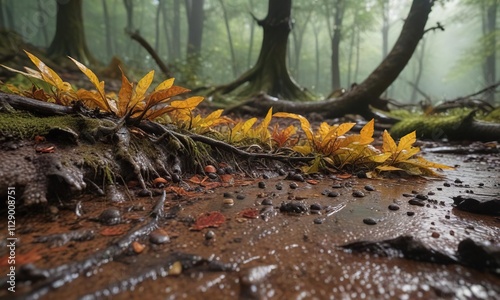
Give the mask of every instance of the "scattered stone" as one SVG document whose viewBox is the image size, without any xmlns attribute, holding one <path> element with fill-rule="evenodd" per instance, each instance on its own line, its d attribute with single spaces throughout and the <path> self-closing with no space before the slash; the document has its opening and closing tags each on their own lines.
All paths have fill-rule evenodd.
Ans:
<svg viewBox="0 0 500 300">
<path fill-rule="evenodd" d="M 469 238 L 468 238 L 461 241 L 458 246 L 457 255 L 461 263 L 467 266 L 482 270 L 486 270 L 491 272 L 497 275 L 500 275 L 500 247 L 497 245 L 483 245 L 475 242 Z"/>
<path fill-rule="evenodd" d="M 433 196 L 431 195 L 435 195 L 435 192 L 431 191 L 430 192 L 429 190 L 428 195 Z"/>
<path fill-rule="evenodd" d="M 479 183 L 479 186 L 482 187 L 484 186 L 484 183 Z"/>
<path fill-rule="evenodd" d="M 245 199 L 245 195 L 241 194 L 238 194 L 236 197 L 236 199 L 241 200 Z"/>
<path fill-rule="evenodd" d="M 443 184 L 445 187 L 449 187 L 452 185 L 450 183 L 446 182 Z"/>
<path fill-rule="evenodd" d="M 289 187 L 290 185 L 290 188 L 294 189 L 298 188 L 298 184 L 294 182 L 290 183 Z"/>
<path fill-rule="evenodd" d="M 273 204 L 271 199 L 267 198 L 266 198 L 262 200 L 261 205 L 265 205 L 272 206 Z"/>
<path fill-rule="evenodd" d="M 417 199 L 422 200 L 427 200 L 429 199 L 427 195 L 422 194 L 418 194 L 414 197 Z"/>
<path fill-rule="evenodd" d="M 339 193 L 334 191 L 330 191 L 332 192 L 329 192 L 327 196 L 330 197 L 338 197 L 339 195 Z"/>
<path fill-rule="evenodd" d="M 332 188 L 342 188 L 343 186 L 344 185 L 340 184 L 336 183 L 338 184 L 334 184 L 333 183 Z"/>
<path fill-rule="evenodd" d="M 282 202 L 280 206 L 280 212 L 297 213 L 303 213 L 307 212 L 308 209 L 306 205 L 302 202 L 298 201 L 292 201 L 290 202 Z"/>
<path fill-rule="evenodd" d="M 136 194 L 140 197 L 148 197 L 152 196 L 152 192 L 150 190 L 146 189 L 142 189 Z"/>
<path fill-rule="evenodd" d="M 500 199 L 492 199 L 489 197 L 481 197 L 477 196 L 474 198 L 470 197 L 466 197 L 459 195 L 461 196 L 451 197 L 454 201 L 454 206 L 458 209 L 464 211 L 481 214 L 492 215 L 500 215 Z"/>
<path fill-rule="evenodd" d="M 407 202 L 411 205 L 421 206 L 421 207 L 425 206 L 425 203 L 420 200 L 419 200 L 415 198 L 411 199 Z"/>
<path fill-rule="evenodd" d="M 131 246 L 132 246 L 133 251 L 137 254 L 142 253 L 144 250 L 146 246 L 145 245 L 140 243 L 136 241 L 134 241 Z"/>
<path fill-rule="evenodd" d="M 395 211 L 400 209 L 400 207 L 396 204 L 390 204 L 388 207 L 389 210 Z"/>
<path fill-rule="evenodd" d="M 413 197 L 416 195 L 408 193 L 403 193 L 402 196 L 407 197 Z"/>
<path fill-rule="evenodd" d="M 310 205 L 310 209 L 313 210 L 321 210 L 322 208 L 322 206 L 318 203 L 314 203 Z"/>
<path fill-rule="evenodd" d="M 262 181 L 258 182 L 258 187 L 263 189 L 264 188 L 266 187 L 266 183 Z"/>
<path fill-rule="evenodd" d="M 219 176 L 215 173 L 208 173 L 208 177 L 211 179 L 217 179 L 218 177 Z"/>
<path fill-rule="evenodd" d="M 215 232 L 211 230 L 210 230 L 206 232 L 205 235 L 205 239 L 208 240 L 213 240 L 211 239 L 215 238 Z"/>
<path fill-rule="evenodd" d="M 224 192 L 223 195 L 224 198 L 233 198 L 233 194 L 228 192 Z"/>
<path fill-rule="evenodd" d="M 226 198 L 223 200 L 223 204 L 226 206 L 233 206 L 234 204 L 234 200 L 231 198 Z"/>
<path fill-rule="evenodd" d="M 445 215 L 446 220 L 447 219 L 450 219 L 450 215 Z"/>
<path fill-rule="evenodd" d="M 432 231 L 431 237 L 435 238 L 439 238 L 440 236 L 440 234 L 439 233 L 434 231 L 433 233 Z"/>
<path fill-rule="evenodd" d="M 457 180 L 456 178 L 454 182 L 458 184 L 464 183 L 463 182 L 463 181 L 457 178 Z"/>
<path fill-rule="evenodd" d="M 282 190 L 283 186 L 281 183 L 277 183 L 279 184 L 275 184 L 277 185 L 275 186 L 277 190 Z"/>
<path fill-rule="evenodd" d="M 278 170 L 278 174 L 281 176 L 285 176 L 287 174 L 285 170 L 281 168 L 279 169 Z"/>
<path fill-rule="evenodd" d="M 358 197 L 365 197 L 365 195 L 362 191 L 358 190 L 354 190 L 352 193 L 352 196 L 360 198 Z"/>
<path fill-rule="evenodd" d="M 412 211 L 408 211 L 406 214 L 409 216 L 414 216 L 415 214 L 416 213 Z"/>
<path fill-rule="evenodd" d="M 263 174 L 262 177 L 264 179 L 268 179 L 271 177 L 267 174 Z"/>
<path fill-rule="evenodd" d="M 233 174 L 234 172 L 234 170 L 232 166 L 228 166 L 224 168 L 226 174 Z"/>
<path fill-rule="evenodd" d="M 363 218 L 363 223 L 367 224 L 368 225 L 376 225 L 377 223 L 377 221 L 372 218 L 365 218 L 364 220 Z"/>
<path fill-rule="evenodd" d="M 469 225 L 465 227 L 467 228 L 465 229 L 471 230 L 475 230 L 474 226 L 470 225 Z"/>
<path fill-rule="evenodd" d="M 165 231 L 161 229 L 157 229 L 150 233 L 149 238 L 151 243 L 156 244 L 162 244 L 166 243 L 170 241 L 170 239 L 168 235 Z"/>
<path fill-rule="evenodd" d="M 314 224 L 320 224 L 324 223 L 325 219 L 323 218 L 315 218 L 313 221 Z"/>
<path fill-rule="evenodd" d="M 375 191 L 375 188 L 373 186 L 369 185 L 365 185 L 364 188 L 366 191 Z"/>
<path fill-rule="evenodd" d="M 172 173 L 172 181 L 173 183 L 177 183 L 181 182 L 182 178 L 181 177 L 178 173 L 174 173 L 173 175 Z"/>
<path fill-rule="evenodd" d="M 101 213 L 98 218 L 99 222 L 105 225 L 111 226 L 114 225 L 121 223 L 121 213 L 119 209 L 115 208 L 108 208 L 101 212 Z"/>
<path fill-rule="evenodd" d="M 366 178 L 368 178 L 366 172 L 364 171 L 360 171 L 356 173 L 356 176 L 361 179 Z"/>
<path fill-rule="evenodd" d="M 438 191 L 442 191 L 442 188 L 440 187 L 437 188 Z"/>
<path fill-rule="evenodd" d="M 454 236 L 455 234 L 454 230 L 450 230 L 449 234 L 450 232 L 450 235 Z"/>
</svg>

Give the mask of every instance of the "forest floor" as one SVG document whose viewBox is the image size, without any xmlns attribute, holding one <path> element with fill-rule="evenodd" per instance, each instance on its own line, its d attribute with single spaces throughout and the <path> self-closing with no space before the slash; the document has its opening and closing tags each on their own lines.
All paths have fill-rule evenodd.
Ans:
<svg viewBox="0 0 500 300">
<path fill-rule="evenodd" d="M 466 212 L 453 206 L 455 196 L 500 199 L 500 153 L 472 153 L 466 144 L 464 154 L 437 154 L 461 148 L 432 143 L 424 148 L 424 158 L 457 168 L 443 172 L 444 178 L 399 177 L 370 179 L 344 174 L 321 176 L 304 181 L 257 170 L 261 176 L 254 179 L 237 173 L 208 177 L 186 175 L 180 183 L 169 183 L 162 187 L 151 197 L 129 197 L 134 188 L 121 187 L 106 196 L 83 195 L 62 203 L 16 210 L 15 242 L 15 294 L 8 291 L 10 277 L 2 277 L 0 298 L 9 299 L 26 297 L 48 299 L 90 299 L 113 295 L 117 299 L 236 299 L 324 299 L 328 298 L 407 299 L 496 299 L 500 298 L 499 254 L 500 234 L 500 217 Z M 6 228 L 7 211 L 1 210 L 0 275 L 9 274 L 9 252 Z M 468 239 L 482 245 L 467 256 L 458 244 Z M 488 259 L 497 266 L 482 264 L 481 259 Z M 366 243 L 340 247 L 358 241 Z"/>
</svg>

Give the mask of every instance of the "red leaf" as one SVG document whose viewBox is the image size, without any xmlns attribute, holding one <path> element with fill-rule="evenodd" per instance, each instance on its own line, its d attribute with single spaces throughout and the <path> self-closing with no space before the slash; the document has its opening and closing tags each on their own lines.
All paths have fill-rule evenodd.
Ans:
<svg viewBox="0 0 500 300">
<path fill-rule="evenodd" d="M 308 180 L 306 180 L 306 182 L 312 185 L 316 185 L 320 182 L 318 180 L 310 179 Z"/>
<path fill-rule="evenodd" d="M 257 208 L 248 208 L 239 212 L 238 215 L 245 218 L 254 219 L 258 218 L 259 214 L 259 209 Z"/>
<path fill-rule="evenodd" d="M 225 216 L 221 213 L 217 211 L 212 211 L 214 212 L 203 213 L 199 215 L 195 223 L 189 230 L 193 230 L 198 231 L 204 229 L 202 228 L 214 227 L 218 227 L 224 223 L 226 219 L 225 220 Z"/>
<path fill-rule="evenodd" d="M 54 153 L 55 151 L 55 146 L 51 146 L 49 147 L 36 147 L 35 149 L 37 153 Z"/>
<path fill-rule="evenodd" d="M 103 229 L 100 233 L 101 235 L 106 236 L 117 236 L 122 235 L 126 233 L 128 229 L 128 225 L 126 226 L 117 226 L 107 227 Z"/>
</svg>

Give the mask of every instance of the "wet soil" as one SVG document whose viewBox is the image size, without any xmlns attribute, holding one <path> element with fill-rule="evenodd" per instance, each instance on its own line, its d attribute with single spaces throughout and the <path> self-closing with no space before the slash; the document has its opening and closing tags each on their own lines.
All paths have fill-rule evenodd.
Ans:
<svg viewBox="0 0 500 300">
<path fill-rule="evenodd" d="M 498 199 L 500 195 L 500 159 L 499 155 L 456 155 L 427 153 L 424 157 L 435 162 L 458 166 L 455 170 L 446 171 L 444 179 L 404 178 L 399 177 L 371 179 L 343 176 L 331 176 L 308 182 L 286 180 L 284 175 L 266 179 L 246 179 L 212 190 L 181 196 L 168 193 L 165 204 L 165 217 L 159 219 L 156 232 L 137 237 L 137 242 L 109 261 L 89 267 L 60 287 L 56 282 L 46 289 L 42 299 L 92 299 L 113 295 L 114 299 L 272 299 L 395 299 L 437 298 L 450 299 L 500 299 L 500 276 L 493 272 L 453 263 L 443 264 L 407 259 L 403 257 L 384 257 L 372 254 L 347 251 L 339 246 L 358 241 L 381 241 L 405 235 L 410 236 L 430 248 L 454 258 L 460 241 L 469 238 L 478 243 L 500 247 L 500 220 L 498 216 L 474 214 L 453 208 L 453 197 L 479 195 Z M 78 206 L 39 208 L 43 211 L 20 212 L 16 229 L 18 239 L 16 251 L 17 271 L 23 264 L 31 263 L 40 271 L 83 260 L 119 240 L 128 233 L 149 222 L 155 204 L 161 196 L 136 198 L 116 203 L 107 198 L 88 196 L 80 197 Z M 15 297 L 34 296 L 43 284 L 34 280 L 23 282 L 19 272 Z M 198 228 L 200 216 L 210 212 L 220 212 L 224 218 L 210 221 L 219 227 Z M 42 243 L 40 237 L 67 232 L 84 232 L 75 238 Z M 6 244 L 0 246 L 0 275 L 8 272 Z M 6 224 L 1 223 L 0 230 L 2 244 L 6 241 Z M 0 298 L 12 298 L 3 285 Z M 101 220 L 102 212 L 111 207 L 119 210 L 104 213 L 105 221 Z"/>
</svg>

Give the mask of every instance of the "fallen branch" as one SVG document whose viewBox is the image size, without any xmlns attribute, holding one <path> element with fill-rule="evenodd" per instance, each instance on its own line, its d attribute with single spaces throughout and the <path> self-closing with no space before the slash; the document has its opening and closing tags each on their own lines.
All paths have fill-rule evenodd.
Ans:
<svg viewBox="0 0 500 300">
<path fill-rule="evenodd" d="M 164 74 L 169 78 L 173 77 L 172 74 L 169 69 L 162 60 L 150 44 L 140 35 L 139 31 L 135 31 L 135 32 L 128 31 L 127 33 L 130 37 L 131 38 L 136 41 L 150 54 Z"/>
</svg>

